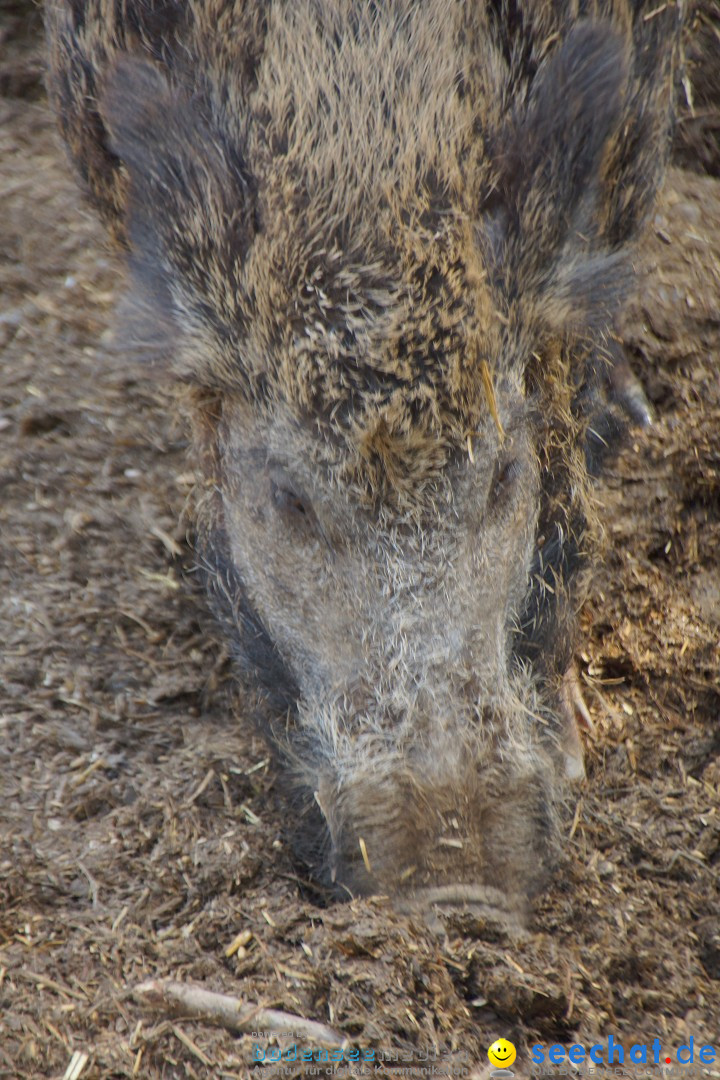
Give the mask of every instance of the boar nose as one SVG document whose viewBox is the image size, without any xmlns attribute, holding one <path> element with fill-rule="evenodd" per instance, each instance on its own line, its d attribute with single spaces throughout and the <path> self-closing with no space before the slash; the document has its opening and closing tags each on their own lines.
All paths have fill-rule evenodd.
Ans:
<svg viewBox="0 0 720 1080">
<path fill-rule="evenodd" d="M 446 933 L 446 918 L 454 916 L 466 916 L 483 925 L 483 933 L 500 933 L 514 937 L 522 936 L 524 929 L 524 905 L 521 897 L 513 897 L 491 886 L 459 882 L 419 890 L 405 906 L 405 910 L 420 915 L 430 930 L 438 934 Z"/>
</svg>

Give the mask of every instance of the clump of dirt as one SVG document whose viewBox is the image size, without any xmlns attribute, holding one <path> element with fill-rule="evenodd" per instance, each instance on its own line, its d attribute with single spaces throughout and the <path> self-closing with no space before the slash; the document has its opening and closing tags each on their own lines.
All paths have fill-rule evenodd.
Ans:
<svg viewBox="0 0 720 1080">
<path fill-rule="evenodd" d="M 588 779 L 568 808 L 566 857 L 524 938 L 458 916 L 438 939 L 378 898 L 324 907 L 285 849 L 281 776 L 245 720 L 224 653 L 194 582 L 182 511 L 194 480 L 185 437 L 160 386 L 108 350 L 108 332 L 123 276 L 96 223 L 81 206 L 42 100 L 0 99 L 0 293 L 0 468 L 2 551 L 0 562 L 0 727 L 0 1076 L 81 1078 L 241 1076 L 278 1044 L 276 1038 L 240 1036 L 197 1022 L 148 1013 L 132 999 L 136 984 L 165 975 L 332 1026 L 368 1057 L 482 1076 L 487 1046 L 501 1035 L 517 1044 L 515 1075 L 529 1075 L 528 1046 L 605 1041 L 610 1032 L 627 1045 L 659 1039 L 668 1053 L 689 1040 L 717 1045 L 720 1010 L 720 386 L 720 181 L 674 170 L 641 254 L 641 283 L 626 312 L 621 332 L 656 411 L 655 425 L 634 435 L 597 490 L 607 538 L 607 558 L 583 610 L 579 671 L 596 729 L 587 739 Z M 315 1065 L 295 1063 L 283 1075 L 308 1075 Z"/>
</svg>

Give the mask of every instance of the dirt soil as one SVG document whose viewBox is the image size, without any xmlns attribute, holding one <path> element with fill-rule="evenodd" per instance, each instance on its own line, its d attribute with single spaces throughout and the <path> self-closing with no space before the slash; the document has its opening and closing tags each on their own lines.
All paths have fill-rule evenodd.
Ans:
<svg viewBox="0 0 720 1080">
<path fill-rule="evenodd" d="M 226 658 L 194 580 L 183 512 L 193 478 L 186 438 L 162 389 L 108 348 L 114 303 L 123 273 L 75 189 L 43 101 L 33 55 L 22 48 L 16 68 L 0 67 L 0 528 L 0 1076 L 16 1078 L 243 1077 L 277 1042 L 147 1010 L 131 998 L 135 985 L 162 975 L 331 1025 L 363 1053 L 389 1057 L 382 1071 L 434 1062 L 437 1076 L 488 1075 L 487 1046 L 501 1035 L 517 1044 L 516 1076 L 530 1077 L 529 1046 L 604 1042 L 611 1033 L 627 1046 L 659 1039 L 668 1055 L 690 1040 L 716 1045 L 719 1059 L 702 1072 L 720 1077 L 720 674 L 720 180 L 674 169 L 641 255 L 641 285 L 629 303 L 622 332 L 657 415 L 653 428 L 636 432 L 597 488 L 608 548 L 582 612 L 578 670 L 596 728 L 586 739 L 588 776 L 568 806 L 566 857 L 524 937 L 513 939 L 478 921 L 456 919 L 438 939 L 378 898 L 327 907 L 305 882 L 283 843 L 282 778 L 246 723 Z M 312 1066 L 286 1065 L 286 1076 L 311 1075 Z"/>
</svg>

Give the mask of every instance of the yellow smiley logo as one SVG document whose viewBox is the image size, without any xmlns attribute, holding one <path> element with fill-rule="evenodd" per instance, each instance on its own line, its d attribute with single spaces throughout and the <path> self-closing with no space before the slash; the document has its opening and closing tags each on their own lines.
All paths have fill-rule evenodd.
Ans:
<svg viewBox="0 0 720 1080">
<path fill-rule="evenodd" d="M 488 1058 L 491 1064 L 500 1068 L 505 1068 L 511 1066 L 514 1062 L 516 1058 L 516 1048 L 511 1042 L 501 1037 L 491 1045 L 488 1050 Z"/>
</svg>

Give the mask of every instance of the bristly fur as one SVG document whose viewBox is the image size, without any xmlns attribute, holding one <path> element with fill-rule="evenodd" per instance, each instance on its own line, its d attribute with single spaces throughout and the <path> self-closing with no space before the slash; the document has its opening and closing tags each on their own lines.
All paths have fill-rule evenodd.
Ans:
<svg viewBox="0 0 720 1080">
<path fill-rule="evenodd" d="M 611 333 L 614 314 L 630 279 L 632 246 L 653 202 L 667 154 L 681 5 L 634 0 L 446 0 L 144 1 L 53 0 L 48 4 L 49 89 L 65 140 L 90 196 L 128 254 L 134 286 L 122 312 L 124 342 L 186 383 L 204 485 L 198 520 L 212 587 L 254 680 L 265 687 L 271 733 L 303 794 L 303 819 L 326 822 L 326 840 L 303 846 L 327 853 L 327 873 L 344 888 L 431 889 L 448 875 L 499 887 L 517 905 L 541 883 L 540 863 L 553 846 L 560 682 L 572 658 L 578 578 L 592 544 L 590 478 L 613 426 Z"/>
<path fill-rule="evenodd" d="M 605 327 L 628 278 L 627 249 L 653 200 L 659 160 L 666 154 L 675 6 L 645 21 L 645 6 L 599 0 L 583 5 L 581 22 L 570 3 L 476 4 L 427 3 L 254 5 L 235 3 L 117 5 L 96 0 L 87 4 L 50 5 L 52 66 L 50 86 L 69 143 L 98 206 L 119 233 L 128 228 L 136 277 L 140 341 L 163 314 L 170 330 L 180 312 L 203 339 L 204 369 L 198 365 L 198 341 L 174 342 L 180 375 L 268 400 L 280 396 L 325 421 L 348 448 L 343 463 L 367 490 L 393 492 L 437 475 L 483 421 L 487 405 L 478 385 L 478 360 L 485 357 L 497 379 L 509 368 L 522 373 L 543 337 Z M 174 269 L 211 302 L 199 310 L 193 298 L 167 292 Z M 306 225 L 302 237 L 284 223 L 301 215 Z M 148 208 L 165 199 L 166 213 L 147 220 Z M 134 179 L 130 193 L 121 159 Z"/>
</svg>

